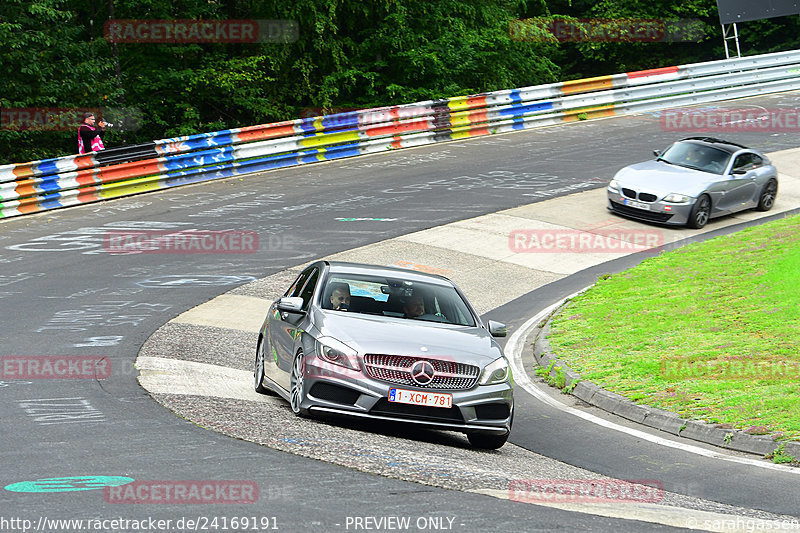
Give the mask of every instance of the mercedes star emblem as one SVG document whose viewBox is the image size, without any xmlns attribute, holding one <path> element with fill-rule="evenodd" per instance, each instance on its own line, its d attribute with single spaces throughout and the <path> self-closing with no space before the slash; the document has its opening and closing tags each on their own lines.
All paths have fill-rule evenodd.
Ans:
<svg viewBox="0 0 800 533">
<path fill-rule="evenodd" d="M 411 376 L 414 382 L 422 386 L 429 384 L 433 379 L 435 374 L 435 370 L 432 364 L 427 361 L 419 361 L 411 367 Z"/>
</svg>

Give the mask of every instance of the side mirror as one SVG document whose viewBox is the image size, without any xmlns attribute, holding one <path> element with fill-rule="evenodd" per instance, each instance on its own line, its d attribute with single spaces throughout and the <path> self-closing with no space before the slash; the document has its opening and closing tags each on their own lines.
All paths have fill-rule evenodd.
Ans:
<svg viewBox="0 0 800 533">
<path fill-rule="evenodd" d="M 304 302 L 301 297 L 281 297 L 276 306 L 279 311 L 282 311 L 292 313 L 303 313 L 302 309 Z"/>
<path fill-rule="evenodd" d="M 507 337 L 507 328 L 506 324 L 491 320 L 488 320 L 488 327 L 490 334 L 494 337 Z"/>
<path fill-rule="evenodd" d="M 732 172 L 732 174 L 737 175 L 743 175 L 747 174 L 748 171 L 745 169 L 741 169 L 734 169 Z"/>
<path fill-rule="evenodd" d="M 660 157 L 661 155 L 661 151 L 659 150 L 653 150 L 653 154 L 657 157 Z"/>
</svg>

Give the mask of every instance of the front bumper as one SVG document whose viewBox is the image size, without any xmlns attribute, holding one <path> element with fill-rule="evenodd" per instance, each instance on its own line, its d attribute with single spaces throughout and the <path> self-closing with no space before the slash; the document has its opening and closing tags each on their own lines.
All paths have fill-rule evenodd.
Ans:
<svg viewBox="0 0 800 533">
<path fill-rule="evenodd" d="M 312 412 L 335 414 L 423 425 L 436 428 L 463 432 L 486 431 L 502 434 L 510 432 L 513 411 L 513 385 L 511 381 L 494 385 L 477 385 L 467 390 L 449 390 L 418 387 L 396 384 L 370 378 L 366 374 L 328 363 L 314 355 L 306 358 L 305 397 L 300 406 Z M 452 394 L 452 408 L 415 406 L 387 401 L 391 387 L 410 390 Z"/>
<path fill-rule="evenodd" d="M 677 204 L 667 203 L 659 200 L 649 203 L 634 201 L 638 204 L 646 205 L 649 209 L 643 209 L 637 206 L 631 205 L 632 200 L 627 198 L 616 192 L 607 191 L 607 197 L 609 202 L 608 209 L 617 214 L 639 220 L 669 225 L 684 225 L 688 222 L 694 201 L 684 204 Z"/>
</svg>

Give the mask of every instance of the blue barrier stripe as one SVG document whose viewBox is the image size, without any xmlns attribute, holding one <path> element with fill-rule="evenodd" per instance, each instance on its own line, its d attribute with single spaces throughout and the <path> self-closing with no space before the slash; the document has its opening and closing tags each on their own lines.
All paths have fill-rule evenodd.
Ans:
<svg viewBox="0 0 800 533">
<path fill-rule="evenodd" d="M 498 113 L 502 116 L 520 116 L 524 114 L 542 111 L 552 110 L 554 106 L 553 101 L 543 102 L 543 103 L 524 105 L 515 105 L 509 108 L 499 110 Z"/>
<path fill-rule="evenodd" d="M 316 119 L 312 118 L 304 118 L 298 125 L 298 126 L 303 134 L 311 133 L 319 131 L 314 123 Z"/>
<path fill-rule="evenodd" d="M 236 149 L 233 145 L 200 152 L 195 152 L 164 157 L 161 162 L 162 167 L 167 171 L 183 169 L 184 168 L 208 165 L 225 161 L 230 161 L 235 159 L 235 153 Z"/>
<path fill-rule="evenodd" d="M 53 174 L 57 173 L 61 171 L 57 165 L 58 159 L 48 159 L 40 161 L 35 165 L 33 169 L 35 174 L 40 175 L 44 175 Z"/>
<path fill-rule="evenodd" d="M 54 176 L 46 179 L 42 179 L 37 185 L 40 189 L 47 192 L 51 192 L 60 191 L 61 187 L 59 183 L 59 176 Z"/>
<path fill-rule="evenodd" d="M 522 92 L 518 89 L 514 89 L 510 92 L 509 97 L 512 102 L 522 102 L 521 93 Z"/>
<path fill-rule="evenodd" d="M 349 113 L 344 113 L 324 116 L 322 120 L 322 124 L 325 129 L 347 127 L 353 127 L 358 128 L 360 120 L 360 113 L 356 112 Z"/>
</svg>

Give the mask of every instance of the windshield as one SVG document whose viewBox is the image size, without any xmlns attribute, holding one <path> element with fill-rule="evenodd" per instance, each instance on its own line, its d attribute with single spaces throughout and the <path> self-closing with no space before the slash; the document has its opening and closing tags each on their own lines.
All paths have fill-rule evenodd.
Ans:
<svg viewBox="0 0 800 533">
<path fill-rule="evenodd" d="M 690 142 L 676 142 L 657 159 L 671 164 L 702 171 L 717 174 L 722 174 L 726 169 L 731 156 L 728 152 L 704 145 Z"/>
<path fill-rule="evenodd" d="M 326 309 L 399 318 L 468 326 L 475 326 L 476 322 L 467 304 L 454 287 L 396 278 L 343 274 L 336 273 L 330 276 L 322 293 L 322 307 Z"/>
</svg>

